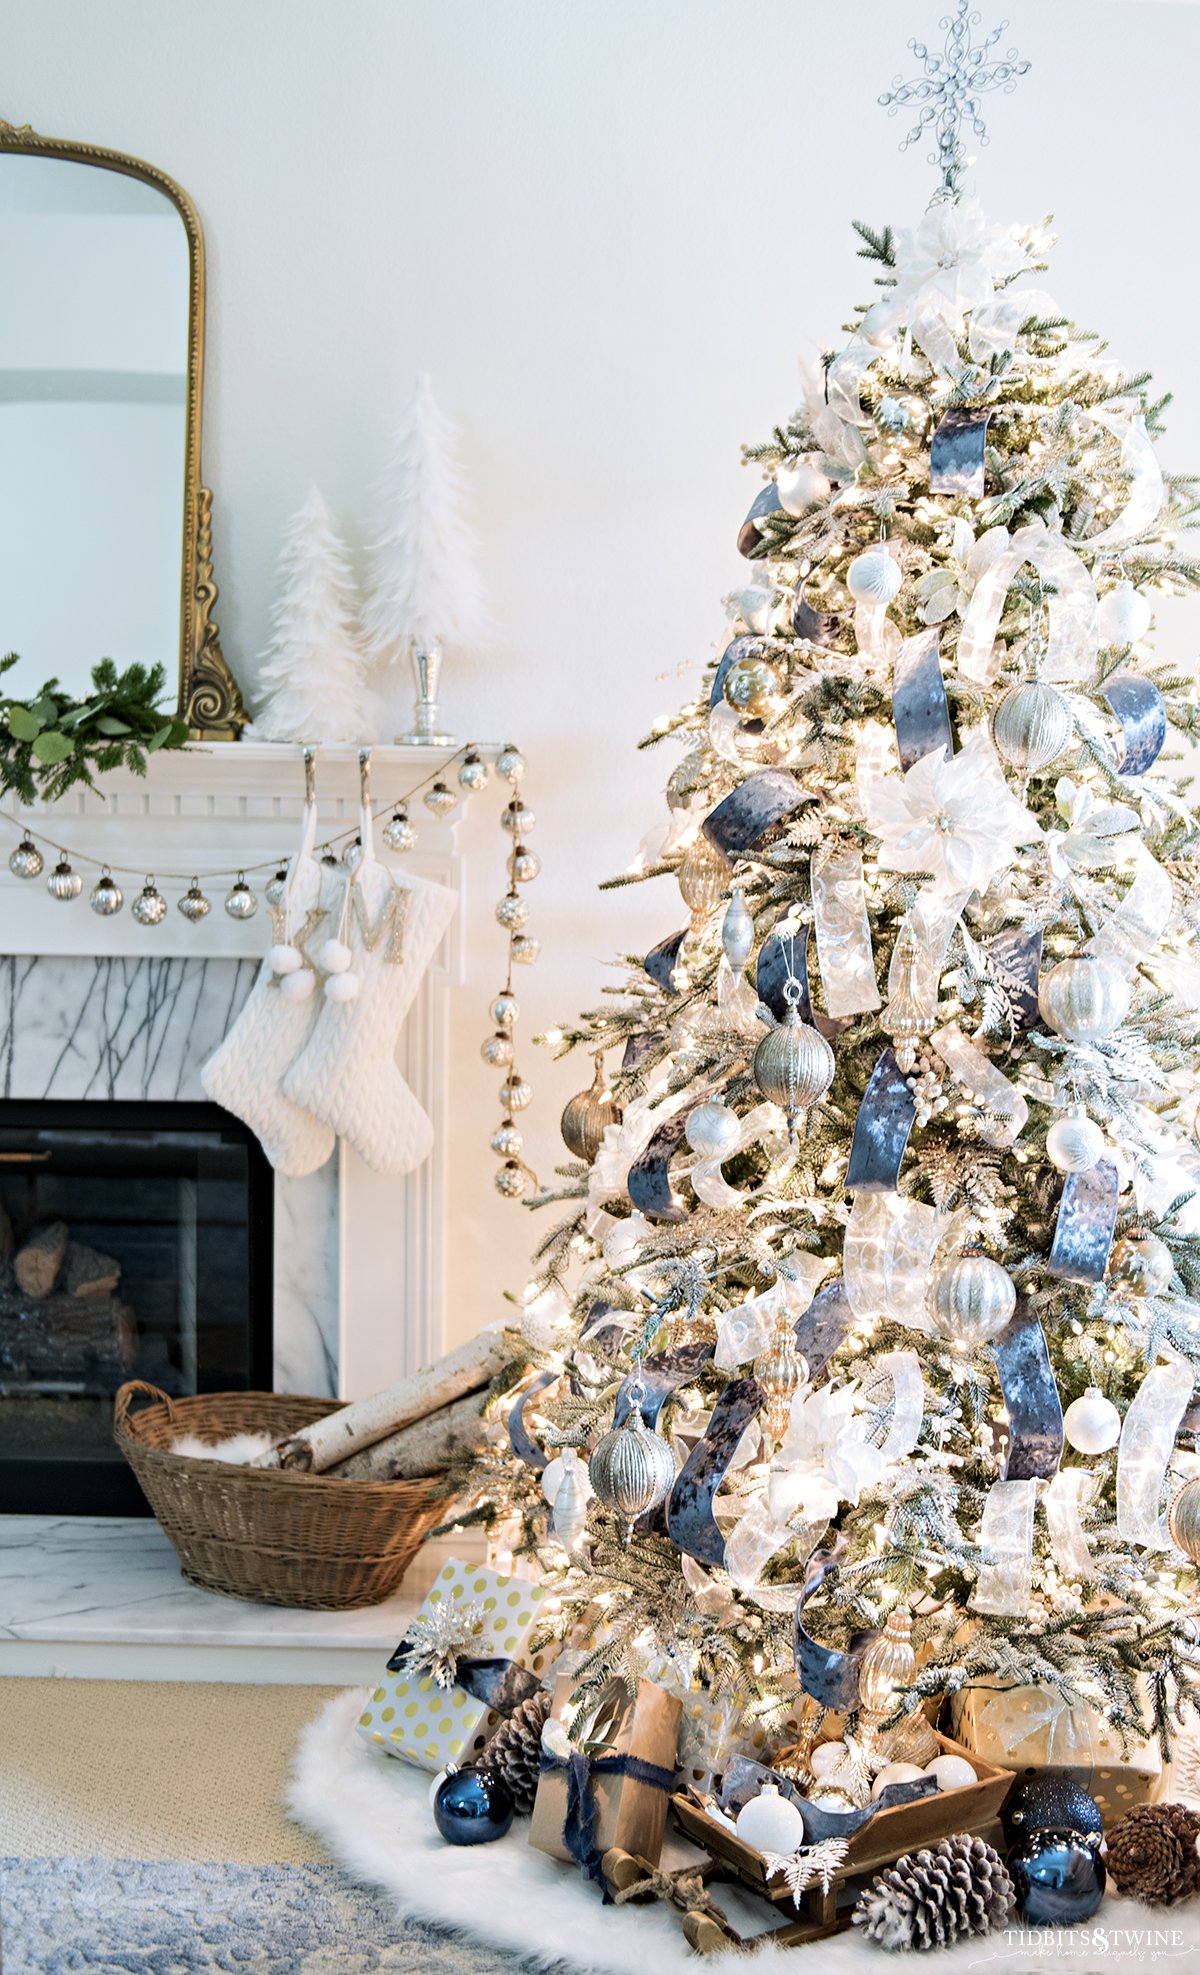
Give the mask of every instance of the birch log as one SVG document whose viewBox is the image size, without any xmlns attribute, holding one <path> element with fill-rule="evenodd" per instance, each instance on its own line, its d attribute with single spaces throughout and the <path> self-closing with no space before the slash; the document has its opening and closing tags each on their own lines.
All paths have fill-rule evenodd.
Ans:
<svg viewBox="0 0 1200 1975">
<path fill-rule="evenodd" d="M 290 1436 L 251 1465 L 264 1468 L 287 1468 L 321 1473 L 407 1425 L 488 1384 L 511 1359 L 512 1346 L 501 1329 L 486 1329 L 429 1367 L 422 1368 L 372 1397 L 350 1404 Z"/>
<path fill-rule="evenodd" d="M 403 1480 L 438 1474 L 464 1455 L 480 1451 L 486 1443 L 486 1428 L 482 1413 L 488 1389 L 484 1387 L 389 1435 L 326 1471 L 331 1477 L 359 1480 Z"/>
</svg>

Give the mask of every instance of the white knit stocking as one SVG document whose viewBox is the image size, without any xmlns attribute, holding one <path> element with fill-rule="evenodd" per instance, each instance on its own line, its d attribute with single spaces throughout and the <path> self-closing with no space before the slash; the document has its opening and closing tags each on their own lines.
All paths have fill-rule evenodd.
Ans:
<svg viewBox="0 0 1200 1975">
<path fill-rule="evenodd" d="M 226 1037 L 202 1069 L 201 1084 L 208 1097 L 245 1122 L 258 1137 L 274 1169 L 289 1177 L 300 1177 L 316 1170 L 330 1158 L 336 1134 L 284 1095 L 280 1081 L 311 1033 L 322 1006 L 319 984 L 313 980 L 311 954 L 327 929 L 330 909 L 340 898 L 342 874 L 318 864 L 311 854 L 316 824 L 315 804 L 307 807 L 301 845 L 290 866 L 285 906 L 274 926 L 276 948 L 283 943 L 297 948 L 308 967 L 296 970 L 294 986 L 285 990 L 269 953 L 245 1004 Z M 316 990 L 302 997 L 304 987 Z"/>
<path fill-rule="evenodd" d="M 415 1168 L 430 1154 L 434 1128 L 396 1066 L 396 1051 L 401 1027 L 457 906 L 457 894 L 438 883 L 412 877 L 400 883 L 372 857 L 369 829 L 363 829 L 363 855 L 351 885 L 351 908 L 340 937 L 349 945 L 359 993 L 352 999 L 323 998 L 312 1033 L 283 1080 L 284 1097 L 308 1112 L 328 1130 L 346 1138 L 370 1167 L 397 1176 Z"/>
</svg>

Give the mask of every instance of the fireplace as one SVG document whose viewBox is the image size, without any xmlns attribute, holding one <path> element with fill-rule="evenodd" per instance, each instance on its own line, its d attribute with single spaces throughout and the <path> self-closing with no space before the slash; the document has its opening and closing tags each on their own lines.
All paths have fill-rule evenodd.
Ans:
<svg viewBox="0 0 1200 1975">
<path fill-rule="evenodd" d="M 126 1378 L 142 1378 L 171 1394 L 272 1387 L 273 1175 L 254 1136 L 220 1107 L 203 1102 L 10 1100 L 0 1101 L 0 1511 L 117 1515 L 149 1512 L 134 1477 L 112 1441 L 112 1395 Z"/>
</svg>

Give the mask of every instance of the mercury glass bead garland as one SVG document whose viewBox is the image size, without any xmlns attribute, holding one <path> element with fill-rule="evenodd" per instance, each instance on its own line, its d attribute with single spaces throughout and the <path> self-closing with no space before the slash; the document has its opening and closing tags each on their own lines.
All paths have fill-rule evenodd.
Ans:
<svg viewBox="0 0 1200 1975">
<path fill-rule="evenodd" d="M 399 852 L 406 852 L 412 849 L 417 841 L 417 831 L 409 818 L 406 806 L 402 804 L 397 807 L 382 831 L 382 840 L 387 848 Z"/>
<path fill-rule="evenodd" d="M 101 917 L 113 916 L 121 910 L 125 896 L 105 866 L 90 895 L 89 904 L 94 913 Z"/>
<path fill-rule="evenodd" d="M 138 924 L 148 927 L 158 926 L 166 918 L 167 901 L 158 889 L 152 876 L 148 876 L 142 889 L 135 898 L 131 907 L 132 916 Z"/>
<path fill-rule="evenodd" d="M 239 872 L 236 881 L 225 898 L 224 907 L 227 914 L 235 920 L 244 922 L 254 916 L 258 909 L 258 899 L 246 881 L 244 872 Z"/>
<path fill-rule="evenodd" d="M 44 860 L 40 851 L 27 834 L 10 854 L 8 861 L 10 869 L 15 876 L 24 880 L 34 879 L 41 874 L 44 868 Z"/>
<path fill-rule="evenodd" d="M 201 891 L 197 879 L 193 880 L 187 891 L 178 901 L 178 910 L 191 923 L 198 923 L 206 917 L 211 909 L 210 902 Z"/>
<path fill-rule="evenodd" d="M 82 878 L 74 871 L 66 858 L 60 858 L 47 879 L 47 889 L 51 897 L 60 902 L 67 903 L 72 901 L 80 895 L 82 888 Z"/>
<path fill-rule="evenodd" d="M 524 757 L 516 747 L 507 743 L 496 756 L 496 775 L 514 791 L 500 814 L 501 828 L 512 844 L 506 856 L 508 888 L 495 907 L 495 919 L 507 936 L 507 962 L 504 985 L 489 1009 L 496 1030 L 482 1045 L 484 1060 L 506 1072 L 500 1091 L 502 1119 L 488 1141 L 501 1162 L 494 1175 L 494 1186 L 503 1199 L 521 1200 L 537 1183 L 536 1175 L 522 1159 L 523 1135 L 513 1121 L 513 1114 L 526 1109 L 532 1100 L 532 1089 L 518 1069 L 515 1033 L 519 1010 L 512 986 L 513 966 L 532 964 L 538 957 L 540 942 L 525 931 L 529 918 L 529 904 L 521 888 L 536 879 L 541 869 L 541 860 L 523 841 L 537 820 L 518 792 L 526 769 Z M 476 770 L 459 782 L 469 789 L 486 785 L 486 764 L 479 763 L 485 770 L 483 781 Z"/>
</svg>

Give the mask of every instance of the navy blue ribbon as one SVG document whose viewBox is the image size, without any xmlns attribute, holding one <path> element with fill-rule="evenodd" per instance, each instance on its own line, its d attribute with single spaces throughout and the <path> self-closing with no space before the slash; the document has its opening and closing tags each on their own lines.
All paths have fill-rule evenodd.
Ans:
<svg viewBox="0 0 1200 1975">
<path fill-rule="evenodd" d="M 751 775 L 717 805 L 705 819 L 702 827 L 704 836 L 730 860 L 749 855 L 768 831 L 815 798 L 786 770 L 773 768 L 759 771 Z"/>
<path fill-rule="evenodd" d="M 985 454 L 987 427 L 993 408 L 950 407 L 944 414 L 933 436 L 930 447 L 930 491 L 981 499 L 985 490 Z"/>
<path fill-rule="evenodd" d="M 714 1404 L 706 1431 L 690 1452 L 675 1481 L 666 1504 L 667 1531 L 674 1546 L 704 1565 L 719 1567 L 725 1562 L 725 1540 L 713 1515 L 713 1501 L 745 1431 L 762 1406 L 764 1394 L 753 1376 L 729 1380 Z"/>
<path fill-rule="evenodd" d="M 777 485 L 773 480 L 762 488 L 750 506 L 737 538 L 738 551 L 745 557 L 752 558 L 764 539 L 762 532 L 756 524 L 760 518 L 783 512 Z"/>
<path fill-rule="evenodd" d="M 901 768 L 905 771 L 926 755 L 941 750 L 952 756 L 954 739 L 940 660 L 940 632 L 934 627 L 911 638 L 902 645 L 893 668 L 892 709 Z"/>
<path fill-rule="evenodd" d="M 453 1684 L 498 1713 L 507 1715 L 541 1689 L 539 1677 L 509 1658 L 499 1657 L 462 1657 L 457 1660 Z M 409 1661 L 423 1651 L 419 1643 L 405 1638 L 398 1645 L 387 1663 L 388 1672 L 404 1672 Z"/>
<path fill-rule="evenodd" d="M 886 1046 L 878 1059 L 857 1112 L 848 1166 L 843 1185 L 846 1192 L 896 1192 L 901 1164 L 916 1117 L 915 1098 L 891 1045 Z"/>
<path fill-rule="evenodd" d="M 1022 1299 L 1012 1319 L 993 1342 L 992 1351 L 998 1370 L 1008 1421 L 1008 1447 L 1003 1474 L 1003 1480 L 1048 1479 L 1059 1471 L 1064 1442 L 1063 1412 L 1041 1323 Z"/>
<path fill-rule="evenodd" d="M 688 929 L 684 929 L 659 943 L 644 957 L 643 969 L 665 993 L 674 994 L 678 992 L 670 980 Z"/>
<path fill-rule="evenodd" d="M 1165 704 L 1161 694 L 1153 682 L 1131 671 L 1123 670 L 1112 676 L 1100 689 L 1100 696 L 1105 700 L 1121 726 L 1124 742 L 1124 753 L 1119 772 L 1129 776 L 1142 775 L 1154 764 L 1165 742 L 1167 726 Z"/>
<path fill-rule="evenodd" d="M 1101 1158 L 1088 1170 L 1068 1174 L 1064 1183 L 1047 1264 L 1049 1273 L 1063 1280 L 1086 1284 L 1103 1281 L 1114 1235 L 1118 1209 L 1119 1177 L 1115 1166 Z"/>
<path fill-rule="evenodd" d="M 527 1402 L 557 1380 L 558 1372 L 544 1371 L 535 1378 L 518 1399 L 509 1414 L 508 1431 L 512 1451 L 531 1468 L 539 1471 L 548 1467 L 548 1457 L 533 1440 L 524 1423 L 524 1409 Z"/>
<path fill-rule="evenodd" d="M 592 1785 L 594 1777 L 619 1776 L 669 1794 L 674 1788 L 675 1772 L 629 1753 L 589 1758 L 573 1748 L 567 1757 L 558 1756 L 542 1747 L 540 1768 L 542 1773 L 565 1772 L 567 1780 L 567 1808 L 562 1835 L 564 1845 L 586 1879 L 595 1881 L 600 1887 L 605 1905 L 613 1901 L 602 1871 L 602 1855 L 596 1843 L 595 1830 L 597 1811 Z"/>
</svg>

